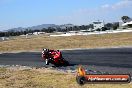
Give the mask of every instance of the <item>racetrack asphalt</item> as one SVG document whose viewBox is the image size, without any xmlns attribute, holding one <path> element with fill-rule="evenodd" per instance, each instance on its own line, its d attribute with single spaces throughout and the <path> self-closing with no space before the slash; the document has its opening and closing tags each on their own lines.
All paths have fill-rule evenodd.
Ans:
<svg viewBox="0 0 132 88">
<path fill-rule="evenodd" d="M 63 68 L 71 68 L 75 67 L 79 65 L 83 65 L 89 70 L 93 69 L 91 70 L 95 71 L 94 70 L 102 72 L 114 73 L 119 74 L 127 74 L 127 73 L 132 75 L 132 48 L 106 48 L 102 49 L 94 49 L 72 50 L 64 50 L 62 51 L 63 57 L 67 60 L 68 60 L 71 65 Z M 41 67 L 45 66 L 44 60 L 43 62 L 41 59 L 41 52 L 22 52 L 18 53 L 6 53 L 0 54 L 0 65 L 21 65 L 26 66 Z"/>
</svg>

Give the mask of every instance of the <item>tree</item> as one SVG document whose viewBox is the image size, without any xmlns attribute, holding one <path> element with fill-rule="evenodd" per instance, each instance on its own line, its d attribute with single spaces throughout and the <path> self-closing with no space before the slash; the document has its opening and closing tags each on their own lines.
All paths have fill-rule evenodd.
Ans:
<svg viewBox="0 0 132 88">
<path fill-rule="evenodd" d="M 127 16 L 122 16 L 121 18 L 124 23 L 127 22 L 125 21 L 131 18 Z"/>
<path fill-rule="evenodd" d="M 93 24 L 89 24 L 89 28 L 95 29 L 94 28 Z"/>
<path fill-rule="evenodd" d="M 5 35 L 5 33 L 4 32 L 0 32 L 0 37 L 4 37 Z"/>
<path fill-rule="evenodd" d="M 116 30 L 119 26 L 119 22 L 115 22 L 114 24 L 113 22 L 113 30 Z"/>
<path fill-rule="evenodd" d="M 77 31 L 77 26 L 73 26 L 73 31 Z"/>
<path fill-rule="evenodd" d="M 52 32 L 57 31 L 53 28 L 51 27 L 47 27 L 49 28 L 44 31 L 48 33 L 54 33 Z"/>
<path fill-rule="evenodd" d="M 105 31 L 109 29 L 105 27 L 102 27 L 101 31 Z"/>
<path fill-rule="evenodd" d="M 41 32 L 45 32 L 46 28 L 42 28 L 41 31 Z"/>
<path fill-rule="evenodd" d="M 112 23 L 109 23 L 105 24 L 104 28 L 105 26 L 109 31 L 112 27 L 113 29 L 113 24 Z"/>
<path fill-rule="evenodd" d="M 101 29 L 99 28 L 97 29 L 95 30 L 97 31 L 101 31 Z"/>
</svg>

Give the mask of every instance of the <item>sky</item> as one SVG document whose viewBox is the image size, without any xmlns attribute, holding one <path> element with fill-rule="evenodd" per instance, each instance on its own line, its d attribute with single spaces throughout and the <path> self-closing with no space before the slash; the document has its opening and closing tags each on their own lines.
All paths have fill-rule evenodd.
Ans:
<svg viewBox="0 0 132 88">
<path fill-rule="evenodd" d="M 86 25 L 93 22 L 94 21 L 100 20 L 100 21 L 104 20 L 106 22 L 116 22 L 120 20 L 122 16 L 126 15 L 130 17 L 132 17 L 132 0 L 0 0 L 0 31 L 2 30 L 6 30 L 11 28 L 22 27 L 28 27 L 43 24 L 65 24 L 69 23 L 77 25 L 82 25 L 82 24 Z"/>
</svg>

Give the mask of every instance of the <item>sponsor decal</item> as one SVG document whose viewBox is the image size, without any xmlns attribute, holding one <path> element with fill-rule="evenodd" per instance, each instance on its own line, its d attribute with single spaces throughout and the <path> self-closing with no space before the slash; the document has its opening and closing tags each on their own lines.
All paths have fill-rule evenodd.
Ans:
<svg viewBox="0 0 132 88">
<path fill-rule="evenodd" d="M 78 84 L 82 85 L 86 83 L 107 83 L 105 82 L 110 83 L 130 83 L 131 81 L 131 76 L 128 74 L 87 74 L 85 70 L 82 66 L 79 66 L 77 70 L 76 80 Z"/>
</svg>

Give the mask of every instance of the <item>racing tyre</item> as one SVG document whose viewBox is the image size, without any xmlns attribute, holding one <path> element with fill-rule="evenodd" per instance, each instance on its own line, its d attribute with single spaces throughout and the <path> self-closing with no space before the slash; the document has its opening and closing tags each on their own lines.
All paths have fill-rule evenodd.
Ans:
<svg viewBox="0 0 132 88">
<path fill-rule="evenodd" d="M 77 75 L 76 80 L 79 85 L 84 85 L 86 81 L 85 79 L 86 78 L 82 76 L 78 76 Z"/>
<path fill-rule="evenodd" d="M 65 61 L 65 65 L 68 66 L 69 64 L 69 62 L 67 61 Z"/>
<path fill-rule="evenodd" d="M 64 59 L 63 58 L 64 65 L 63 63 L 64 66 L 68 66 L 69 64 L 69 62 Z"/>
</svg>

